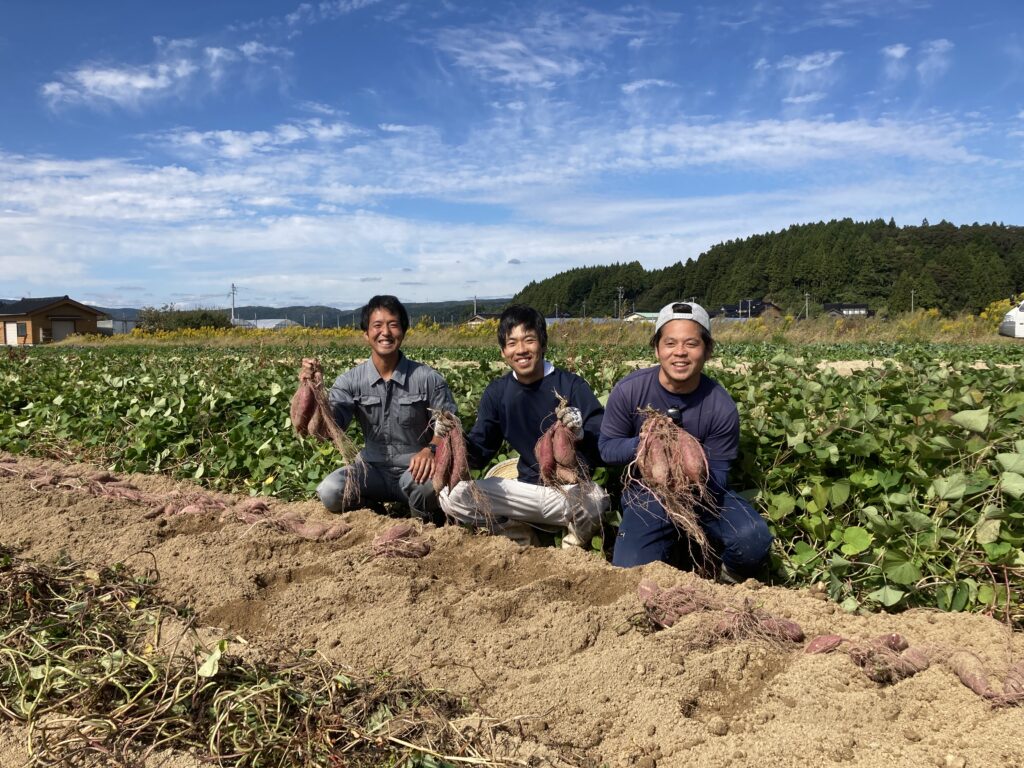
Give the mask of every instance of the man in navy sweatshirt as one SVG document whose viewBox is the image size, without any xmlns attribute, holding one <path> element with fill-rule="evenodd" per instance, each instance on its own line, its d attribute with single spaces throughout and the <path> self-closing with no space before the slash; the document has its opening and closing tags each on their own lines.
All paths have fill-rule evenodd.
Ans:
<svg viewBox="0 0 1024 768">
<path fill-rule="evenodd" d="M 557 531 L 564 528 L 562 547 L 588 547 L 593 535 L 600 530 L 602 514 L 609 508 L 608 496 L 602 488 L 593 484 L 576 484 L 553 488 L 542 485 L 534 449 L 540 436 L 553 424 L 559 395 L 566 399 L 569 406 L 561 420 L 576 436 L 577 455 L 588 469 L 600 459 L 597 446 L 603 408 L 583 378 L 554 366 L 544 358 L 548 339 L 545 318 L 534 308 L 513 304 L 499 318 L 498 339 L 502 354 L 511 371 L 493 382 L 484 390 L 474 426 L 466 436 L 467 459 L 472 468 L 482 468 L 496 455 L 505 440 L 519 455 L 517 479 L 489 478 L 476 481 L 476 496 L 467 482 L 459 483 L 450 493 L 442 492 L 438 497 L 446 514 L 460 523 L 485 527 L 525 545 L 537 544 L 536 530 Z"/>
<path fill-rule="evenodd" d="M 747 501 L 727 489 L 729 471 L 738 454 L 739 418 L 735 402 L 721 385 L 701 373 L 714 348 L 708 313 L 697 304 L 679 302 L 667 305 L 660 311 L 651 343 L 659 364 L 637 371 L 618 382 L 610 394 L 600 436 L 600 455 L 610 465 L 628 464 L 636 457 L 644 408 L 649 407 L 666 414 L 702 444 L 710 469 L 709 488 L 711 499 L 700 512 L 699 521 L 720 560 L 720 579 L 731 583 L 760 573 L 766 565 L 772 538 L 765 521 Z M 629 568 L 658 560 L 677 565 L 684 562 L 689 545 L 651 493 L 634 481 L 625 487 L 622 497 L 622 521 L 614 547 L 612 564 Z"/>
</svg>

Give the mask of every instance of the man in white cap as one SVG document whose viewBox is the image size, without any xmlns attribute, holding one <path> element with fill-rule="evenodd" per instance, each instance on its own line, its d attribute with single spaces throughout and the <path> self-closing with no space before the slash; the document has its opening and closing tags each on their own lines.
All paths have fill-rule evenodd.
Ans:
<svg viewBox="0 0 1024 768">
<path fill-rule="evenodd" d="M 731 464 L 738 458 L 739 418 L 735 402 L 720 384 L 701 373 L 714 348 L 709 315 L 699 304 L 675 302 L 660 309 L 651 343 L 659 365 L 638 370 L 618 382 L 609 396 L 598 442 L 602 459 L 609 464 L 627 464 L 636 457 L 644 407 L 665 413 L 702 444 L 708 460 L 710 500 L 700 512 L 700 522 L 719 559 L 720 580 L 735 582 L 764 572 L 772 539 L 765 521 L 748 502 L 726 488 Z M 689 544 L 651 493 L 634 482 L 626 485 L 622 495 L 622 520 L 613 550 L 613 565 L 632 567 L 655 561 L 684 565 Z"/>
</svg>

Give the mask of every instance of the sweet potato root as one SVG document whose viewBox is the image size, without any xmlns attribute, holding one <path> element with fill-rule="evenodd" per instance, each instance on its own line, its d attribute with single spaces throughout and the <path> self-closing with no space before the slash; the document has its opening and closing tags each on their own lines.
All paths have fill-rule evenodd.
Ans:
<svg viewBox="0 0 1024 768">
<path fill-rule="evenodd" d="M 452 414 L 446 411 L 438 411 L 435 416 L 436 422 L 445 424 L 446 432 L 436 450 L 432 481 L 435 491 L 439 492 L 444 489 L 451 490 L 461 481 L 470 479 L 470 475 L 466 453 L 465 440 L 460 421 Z"/>
<path fill-rule="evenodd" d="M 299 376 L 299 385 L 290 403 L 290 416 L 294 430 L 301 436 L 308 436 L 332 442 L 342 456 L 346 464 L 355 464 L 358 460 L 358 449 L 337 424 L 332 414 L 324 384 L 322 367 L 316 358 L 303 358 Z"/>
<path fill-rule="evenodd" d="M 538 464 L 538 469 L 542 482 L 549 487 L 559 488 L 564 485 L 578 484 L 589 480 L 587 469 L 576 453 L 576 438 L 571 429 L 562 422 L 562 417 L 569 406 L 567 400 L 556 393 L 558 401 L 554 414 L 554 422 L 540 437 L 535 446 L 535 454 Z"/>
<path fill-rule="evenodd" d="M 698 550 L 696 561 L 706 561 L 710 546 L 706 535 L 699 521 L 699 508 L 708 498 L 707 482 L 709 473 L 706 455 L 698 441 L 678 426 L 666 415 L 652 409 L 646 409 L 636 458 L 627 468 L 628 475 L 651 493 L 662 506 L 670 519 Z"/>
</svg>

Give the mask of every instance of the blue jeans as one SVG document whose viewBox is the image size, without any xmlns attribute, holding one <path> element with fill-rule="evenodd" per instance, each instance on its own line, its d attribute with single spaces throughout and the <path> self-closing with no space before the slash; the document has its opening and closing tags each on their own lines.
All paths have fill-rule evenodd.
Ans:
<svg viewBox="0 0 1024 768">
<path fill-rule="evenodd" d="M 612 561 L 614 566 L 633 567 L 656 561 L 662 561 L 679 567 L 687 561 L 688 541 L 668 518 L 663 507 L 649 491 L 630 485 L 624 491 L 622 497 L 622 521 L 615 542 Z M 773 538 L 764 519 L 759 515 L 750 503 L 730 490 L 726 492 L 718 515 L 702 513 L 699 520 L 716 554 L 729 570 L 740 576 L 753 576 L 766 564 L 771 543 Z"/>
</svg>

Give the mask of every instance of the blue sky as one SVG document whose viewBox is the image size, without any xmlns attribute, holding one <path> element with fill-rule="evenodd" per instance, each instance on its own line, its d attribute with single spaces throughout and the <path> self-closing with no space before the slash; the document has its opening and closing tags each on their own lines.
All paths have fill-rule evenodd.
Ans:
<svg viewBox="0 0 1024 768">
<path fill-rule="evenodd" d="M 808 1 L 566 3 L 361 0 L 150 3 L 0 0 L 0 297 L 67 295 L 104 306 L 224 306 L 232 282 L 239 286 L 238 303 L 359 305 L 372 293 L 391 292 L 411 302 L 511 295 L 527 283 L 573 267 L 636 260 L 652 269 L 697 256 L 715 243 L 805 222 L 837 218 L 1024 223 L 1024 4 L 1018 0 L 826 0 Z"/>
</svg>

